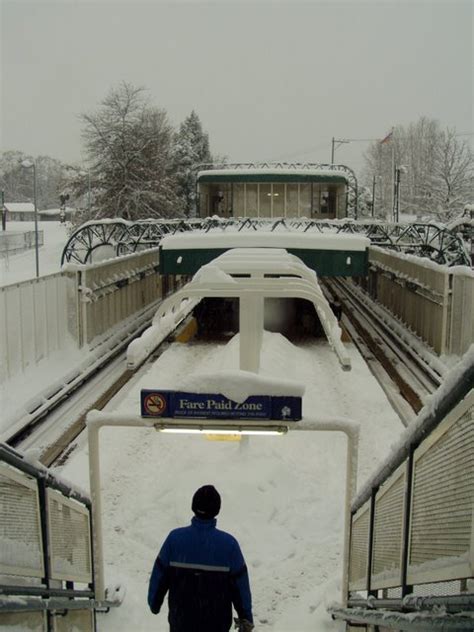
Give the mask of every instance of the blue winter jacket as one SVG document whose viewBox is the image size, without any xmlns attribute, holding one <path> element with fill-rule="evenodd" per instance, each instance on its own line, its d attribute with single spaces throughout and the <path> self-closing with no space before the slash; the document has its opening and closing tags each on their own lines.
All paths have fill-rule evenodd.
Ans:
<svg viewBox="0 0 474 632">
<path fill-rule="evenodd" d="M 167 537 L 155 562 L 150 580 L 148 595 L 148 604 L 153 613 L 158 613 L 168 590 L 169 620 L 171 632 L 228 632 L 232 623 L 232 604 L 240 618 L 253 622 L 249 578 L 244 559 L 237 540 L 231 535 L 216 528 L 216 520 L 202 520 L 194 516 L 190 526 L 173 530 Z"/>
</svg>

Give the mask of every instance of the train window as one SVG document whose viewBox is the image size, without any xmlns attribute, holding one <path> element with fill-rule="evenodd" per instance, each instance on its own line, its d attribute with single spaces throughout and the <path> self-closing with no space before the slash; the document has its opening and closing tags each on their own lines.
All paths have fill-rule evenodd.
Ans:
<svg viewBox="0 0 474 632">
<path fill-rule="evenodd" d="M 298 217 L 298 184 L 288 183 L 286 186 L 286 217 Z"/>
<path fill-rule="evenodd" d="M 247 183 L 246 186 L 246 204 L 245 215 L 248 217 L 256 217 L 258 214 L 258 185 Z"/>
<path fill-rule="evenodd" d="M 285 217 L 285 184 L 275 183 L 272 186 L 272 199 L 273 203 L 272 216 L 275 217 Z"/>
<path fill-rule="evenodd" d="M 311 217 L 311 184 L 307 183 L 301 183 L 300 186 L 299 214 L 300 216 Z"/>
<path fill-rule="evenodd" d="M 259 217 L 271 217 L 271 204 L 272 188 L 271 184 L 263 183 L 259 185 Z"/>
</svg>

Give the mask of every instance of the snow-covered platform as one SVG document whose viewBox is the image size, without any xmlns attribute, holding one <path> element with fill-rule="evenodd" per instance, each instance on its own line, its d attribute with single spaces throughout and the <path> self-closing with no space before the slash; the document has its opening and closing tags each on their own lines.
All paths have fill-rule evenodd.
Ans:
<svg viewBox="0 0 474 632">
<path fill-rule="evenodd" d="M 346 468 L 346 441 L 342 434 L 291 432 L 284 436 L 252 437 L 247 447 L 236 441 L 215 442 L 198 435 L 161 434 L 152 429 L 104 428 L 101 458 L 105 542 L 106 584 L 119 581 L 127 586 L 127 597 L 121 610 L 99 618 L 101 632 L 137 629 L 147 631 L 166 626 L 167 609 L 155 618 L 143 605 L 152 564 L 162 541 L 171 528 L 189 523 L 192 492 L 202 484 L 214 483 L 222 495 L 223 505 L 217 526 L 238 536 L 248 563 L 258 626 L 271 632 L 322 630 L 339 632 L 342 624 L 330 621 L 326 611 L 327 603 L 339 597 L 342 572 L 343 508 Z M 291 379 L 305 386 L 303 413 L 318 418 L 351 418 L 361 425 L 358 477 L 361 483 L 383 458 L 403 428 L 355 347 L 347 346 L 354 369 L 350 372 L 342 371 L 336 356 L 325 341 L 296 347 L 281 335 L 264 332 L 260 373 L 271 378 Z M 227 344 L 196 343 L 171 345 L 129 391 L 108 406 L 106 412 L 138 414 L 141 388 L 187 389 L 193 379 L 211 373 L 236 370 L 239 366 L 239 341 L 237 335 Z M 64 475 L 83 486 L 88 487 L 87 446 L 83 445 L 63 468 Z"/>
</svg>

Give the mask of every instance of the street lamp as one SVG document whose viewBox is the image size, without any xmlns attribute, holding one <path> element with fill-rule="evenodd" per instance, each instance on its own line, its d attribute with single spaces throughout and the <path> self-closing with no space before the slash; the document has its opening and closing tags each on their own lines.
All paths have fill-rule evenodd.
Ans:
<svg viewBox="0 0 474 632">
<path fill-rule="evenodd" d="M 407 173 L 407 167 L 404 165 L 399 165 L 395 167 L 394 182 L 394 193 L 393 216 L 393 221 L 397 224 L 399 221 L 400 197 L 400 176 L 402 173 L 405 174 Z"/>
<path fill-rule="evenodd" d="M 34 212 L 35 234 L 35 251 L 36 273 L 36 277 L 39 278 L 39 250 L 38 227 L 37 198 L 37 186 L 36 167 L 36 162 L 31 160 L 27 159 L 20 162 L 22 168 L 28 169 L 33 168 L 33 186 Z"/>
</svg>

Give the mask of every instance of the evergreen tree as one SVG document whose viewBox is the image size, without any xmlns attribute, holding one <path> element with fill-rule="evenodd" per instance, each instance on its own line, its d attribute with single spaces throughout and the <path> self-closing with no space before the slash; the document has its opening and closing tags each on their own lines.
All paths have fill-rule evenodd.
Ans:
<svg viewBox="0 0 474 632">
<path fill-rule="evenodd" d="M 212 156 L 210 152 L 208 134 L 203 131 L 201 122 L 194 109 L 180 126 L 179 130 L 175 136 L 174 159 L 174 165 L 178 196 L 180 205 L 187 217 L 195 214 L 196 208 L 196 173 L 198 165 L 212 162 Z"/>
</svg>

